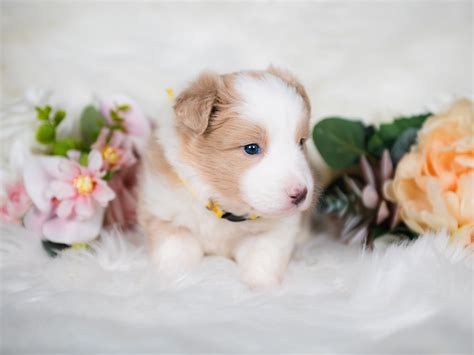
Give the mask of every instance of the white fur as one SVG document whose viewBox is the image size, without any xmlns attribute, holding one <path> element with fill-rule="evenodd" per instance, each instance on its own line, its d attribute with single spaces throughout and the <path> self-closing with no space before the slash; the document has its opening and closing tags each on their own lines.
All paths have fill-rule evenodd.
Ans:
<svg viewBox="0 0 474 355">
<path fill-rule="evenodd" d="M 197 239 L 192 235 L 169 235 L 157 242 L 157 247 L 153 254 L 153 261 L 155 262 L 159 272 L 164 272 L 174 277 L 176 273 L 187 272 L 199 264 L 203 256 L 203 251 Z"/>
<path fill-rule="evenodd" d="M 2 226 L 0 230 L 0 273 L 2 292 L 2 341 L 0 347 L 2 353 L 212 353 L 357 353 L 361 354 L 402 353 L 472 353 L 472 251 L 449 241 L 444 232 L 437 235 L 427 234 L 411 244 L 386 246 L 377 243 L 374 251 L 361 251 L 358 247 L 343 245 L 322 234 L 314 235 L 312 241 L 298 251 L 281 286 L 261 292 L 250 291 L 238 281 L 239 268 L 233 262 L 221 257 L 207 257 L 194 270 L 179 278 L 169 278 L 152 270 L 142 236 L 138 234 L 125 235 L 117 232 L 104 232 L 102 240 L 92 244 L 92 250 L 72 250 L 53 260 L 42 252 L 38 238 L 22 229 Z M 255 257 L 268 258 L 264 253 L 254 253 Z"/>
<path fill-rule="evenodd" d="M 259 235 L 246 238 L 239 243 L 235 252 L 235 258 L 240 267 L 240 277 L 243 282 L 253 288 L 274 286 L 278 285 L 282 282 L 294 245 L 296 234 L 300 229 L 299 220 L 298 216 L 294 216 L 286 219 L 286 223 L 273 228 Z"/>
<path fill-rule="evenodd" d="M 261 78 L 256 78 L 243 74 L 239 75 L 235 85 L 238 92 L 243 101 L 239 108 L 242 117 L 262 125 L 266 130 L 268 137 L 268 148 L 262 152 L 264 156 L 258 164 L 245 173 L 241 180 L 241 189 L 244 200 L 255 209 L 264 213 L 275 214 L 283 214 L 293 207 L 289 198 L 290 193 L 295 187 L 308 188 L 308 198 L 299 207 L 304 210 L 310 205 L 313 188 L 313 181 L 309 166 L 305 158 L 296 135 L 298 126 L 304 118 L 304 103 L 302 98 L 295 89 L 276 76 L 267 73 Z"/>
<path fill-rule="evenodd" d="M 264 124 L 269 131 L 271 136 L 281 134 L 281 132 L 295 133 L 297 125 L 303 116 L 304 111 L 304 103 L 302 98 L 295 89 L 273 74 L 265 73 L 261 77 L 257 78 L 242 73 L 238 75 L 235 81 L 235 87 L 243 101 L 240 107 L 240 113 L 246 118 L 260 124 Z"/>
</svg>

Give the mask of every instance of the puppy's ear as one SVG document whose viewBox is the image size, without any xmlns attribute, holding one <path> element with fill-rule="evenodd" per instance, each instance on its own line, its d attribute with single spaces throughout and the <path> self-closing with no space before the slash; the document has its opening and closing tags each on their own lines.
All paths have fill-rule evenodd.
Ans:
<svg viewBox="0 0 474 355">
<path fill-rule="evenodd" d="M 218 93 L 222 83 L 222 79 L 219 75 L 212 73 L 203 73 L 184 90 L 176 99 L 174 107 L 178 123 L 186 127 L 199 135 L 204 133 L 209 124 L 209 120 L 216 102 Z"/>
<path fill-rule="evenodd" d="M 289 85 L 295 88 L 298 93 L 302 97 L 309 115 L 311 112 L 311 106 L 309 98 L 303 85 L 289 72 L 285 70 L 270 65 L 267 69 L 269 73 L 278 77 L 284 81 Z"/>
</svg>

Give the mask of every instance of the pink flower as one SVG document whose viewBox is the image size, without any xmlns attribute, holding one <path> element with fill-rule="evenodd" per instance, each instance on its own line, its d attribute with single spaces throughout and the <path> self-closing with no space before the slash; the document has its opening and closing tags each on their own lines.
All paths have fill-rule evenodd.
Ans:
<svg viewBox="0 0 474 355">
<path fill-rule="evenodd" d="M 107 120 L 109 124 L 116 124 L 112 116 L 114 111 L 119 117 L 123 119 L 122 125 L 126 128 L 126 134 L 130 136 L 136 148 L 141 152 L 144 148 L 144 144 L 151 131 L 150 121 L 148 120 L 134 100 L 122 95 L 115 95 L 100 101 L 100 110 L 102 114 Z"/>
<path fill-rule="evenodd" d="M 22 180 L 20 180 L 10 184 L 6 184 L 6 195 L 4 201 L 0 206 L 0 220 L 6 223 L 21 224 L 23 217 L 30 207 L 32 202 L 27 193 Z"/>
<path fill-rule="evenodd" d="M 132 142 L 121 132 L 117 130 L 112 131 L 107 128 L 103 128 L 101 131 L 97 140 L 92 146 L 93 149 L 100 152 L 103 160 L 105 170 L 110 171 L 115 171 L 134 165 L 137 161 L 133 152 Z"/>
<path fill-rule="evenodd" d="M 24 219 L 24 224 L 26 228 L 36 233 L 40 234 L 42 238 L 58 243 L 71 244 L 90 241 L 96 238 L 99 234 L 101 230 L 104 216 L 104 208 L 98 208 L 91 218 L 84 220 L 77 217 L 71 217 L 66 219 L 57 217 L 54 207 L 48 212 L 44 212 L 33 206 L 28 212 Z"/>
<path fill-rule="evenodd" d="M 97 205 L 106 207 L 109 201 L 115 197 L 114 192 L 110 189 L 105 181 L 100 178 L 103 176 L 101 169 L 103 165 L 101 154 L 97 151 L 93 150 L 89 155 L 88 160 L 88 166 L 84 167 L 74 160 L 65 160 L 60 163 L 59 168 L 62 174 L 54 178 L 50 181 L 46 191 L 46 197 L 58 202 L 57 203 L 57 215 L 62 218 L 66 218 L 74 214 L 85 219 L 91 217 L 94 212 Z"/>
<path fill-rule="evenodd" d="M 102 224 L 104 209 L 116 195 L 102 178 L 103 173 L 102 169 L 103 163 L 101 155 L 98 151 L 92 150 L 89 155 L 87 167 L 81 166 L 78 161 L 55 156 L 40 156 L 32 158 L 27 164 L 24 170 L 24 180 L 26 189 L 35 206 L 25 218 L 25 226 L 42 234 L 44 238 L 57 242 L 66 243 L 88 241 L 95 238 L 99 232 Z"/>
</svg>

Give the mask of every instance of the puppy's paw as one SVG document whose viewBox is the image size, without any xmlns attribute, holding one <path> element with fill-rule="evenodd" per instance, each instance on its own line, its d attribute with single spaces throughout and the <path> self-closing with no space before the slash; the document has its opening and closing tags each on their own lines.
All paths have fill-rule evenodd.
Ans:
<svg viewBox="0 0 474 355">
<path fill-rule="evenodd" d="M 273 269 L 269 269 L 266 265 L 260 264 L 261 265 L 255 264 L 257 265 L 246 265 L 245 267 L 241 267 L 240 276 L 241 282 L 248 286 L 251 290 L 259 290 L 273 288 L 278 286 L 281 284 L 283 277 L 282 273 L 278 272 L 279 271 Z"/>
<path fill-rule="evenodd" d="M 199 264 L 203 256 L 203 251 L 198 241 L 190 236 L 173 236 L 161 241 L 154 251 L 153 256 L 153 260 L 156 265 L 159 272 L 168 275 L 177 274 L 189 271 L 198 264 Z"/>
<path fill-rule="evenodd" d="M 287 266 L 288 260 L 286 254 L 277 248 L 261 243 L 249 243 L 240 249 L 237 260 L 240 271 L 240 278 L 243 283 L 254 289 L 261 289 L 274 287 L 280 285 L 283 279 L 283 276 Z"/>
</svg>

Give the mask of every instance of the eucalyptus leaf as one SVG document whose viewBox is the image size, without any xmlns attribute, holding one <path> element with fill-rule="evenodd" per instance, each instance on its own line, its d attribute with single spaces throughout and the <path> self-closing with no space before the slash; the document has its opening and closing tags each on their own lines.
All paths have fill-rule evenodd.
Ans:
<svg viewBox="0 0 474 355">
<path fill-rule="evenodd" d="M 85 147 L 89 148 L 92 144 L 96 141 L 101 129 L 106 125 L 106 120 L 99 111 L 92 106 L 87 106 L 84 110 L 81 115 L 80 124 L 80 130 L 81 134 Z"/>
<path fill-rule="evenodd" d="M 60 252 L 71 247 L 70 245 L 59 243 L 53 242 L 46 240 L 42 240 L 42 245 L 47 254 L 51 257 L 57 257 Z"/>
<path fill-rule="evenodd" d="M 37 118 L 42 121 L 47 121 L 49 120 L 49 116 L 52 110 L 51 106 L 47 105 L 48 106 L 42 107 L 36 106 L 35 109 L 37 114 Z"/>
<path fill-rule="evenodd" d="M 43 144 L 49 144 L 53 142 L 56 134 L 54 126 L 49 123 L 50 122 L 45 122 L 39 126 L 36 133 L 36 137 L 37 141 Z"/>
<path fill-rule="evenodd" d="M 52 148 L 52 153 L 53 155 L 66 156 L 68 151 L 74 149 L 78 149 L 79 145 L 74 139 L 67 137 L 61 139 L 54 142 Z"/>
<path fill-rule="evenodd" d="M 85 166 L 89 165 L 88 164 L 88 153 L 82 152 L 80 156 L 79 161 L 80 165 Z"/>
<path fill-rule="evenodd" d="M 419 234 L 415 232 L 406 226 L 404 223 L 400 223 L 398 226 L 391 230 L 391 233 L 400 236 L 407 238 L 411 240 L 416 239 L 419 237 Z"/>
<path fill-rule="evenodd" d="M 421 128 L 424 123 L 428 117 L 432 115 L 432 113 L 430 112 L 420 114 L 411 116 L 402 116 L 395 118 L 394 122 L 399 128 L 402 131 L 408 128 Z"/>
<path fill-rule="evenodd" d="M 108 181 L 113 177 L 115 173 L 111 171 L 108 171 L 102 178 L 103 180 Z"/>
<path fill-rule="evenodd" d="M 398 164 L 399 160 L 409 151 L 412 145 L 416 143 L 418 128 L 409 128 L 402 132 L 402 133 L 397 139 L 393 145 L 390 151 L 390 155 L 392 160 L 395 165 Z"/>
<path fill-rule="evenodd" d="M 378 135 L 381 139 L 383 141 L 384 147 L 390 148 L 400 134 L 401 132 L 400 128 L 394 122 L 392 123 L 381 124 L 379 128 L 377 133 Z"/>
<path fill-rule="evenodd" d="M 363 124 L 359 121 L 348 120 L 336 117 L 331 117 L 322 120 L 316 124 L 313 130 L 313 139 L 318 150 L 322 157 L 329 166 L 335 169 L 341 169 L 349 167 L 356 163 L 360 156 L 366 154 L 364 147 L 365 145 L 365 129 Z"/>
<path fill-rule="evenodd" d="M 112 110 L 110 110 L 110 114 L 113 121 L 118 122 L 120 123 L 125 121 L 125 119 L 123 117 L 119 116 L 118 111 Z"/>
<path fill-rule="evenodd" d="M 391 149 L 392 146 L 398 138 L 405 130 L 409 128 L 420 129 L 423 124 L 428 117 L 431 116 L 431 112 L 418 115 L 405 117 L 399 117 L 395 119 L 392 123 L 381 124 L 377 132 L 377 133 L 384 143 L 386 148 Z"/>
<path fill-rule="evenodd" d="M 385 235 L 387 235 L 390 233 L 390 229 L 384 226 L 380 225 L 373 225 L 371 226 L 370 227 L 370 236 L 372 240 L 374 240 Z"/>
<path fill-rule="evenodd" d="M 125 127 L 119 124 L 109 125 L 110 130 L 119 130 L 126 133 L 127 131 Z"/>
<path fill-rule="evenodd" d="M 62 110 L 59 110 L 55 112 L 53 120 L 54 126 L 56 127 L 63 121 L 66 116 L 66 112 Z"/>
<path fill-rule="evenodd" d="M 372 135 L 368 141 L 367 145 L 367 149 L 368 153 L 377 158 L 381 156 L 384 149 L 385 148 L 384 143 L 382 139 L 378 133 L 376 133 Z"/>
</svg>

